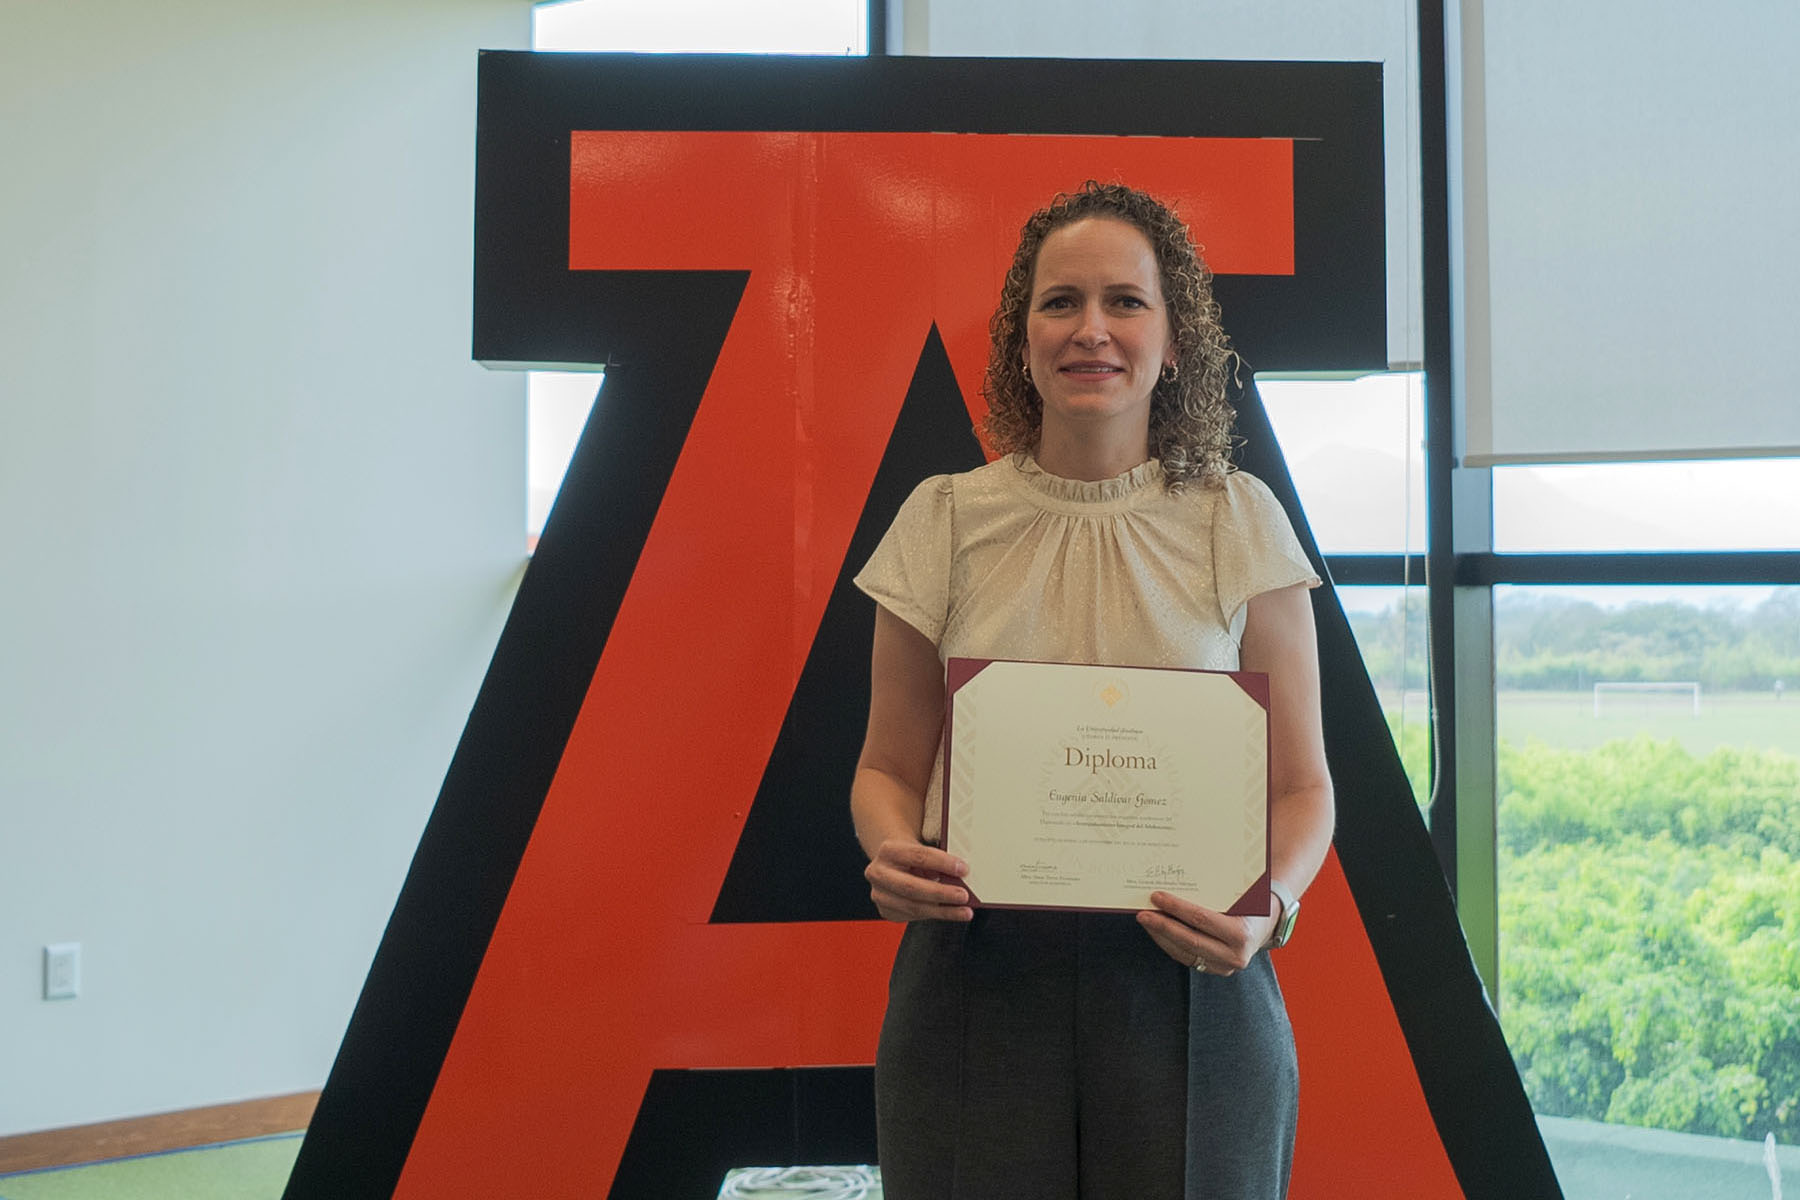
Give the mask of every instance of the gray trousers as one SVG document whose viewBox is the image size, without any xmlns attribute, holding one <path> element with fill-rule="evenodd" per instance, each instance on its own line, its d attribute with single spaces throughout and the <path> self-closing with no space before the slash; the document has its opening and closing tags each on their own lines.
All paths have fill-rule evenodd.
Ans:
<svg viewBox="0 0 1800 1200">
<path fill-rule="evenodd" d="M 886 1200 L 1279 1200 L 1286 1195 L 1296 1120 L 1297 1076 L 1291 1026 L 1266 953 L 1233 978 L 1201 975 L 1170 960 L 1128 914 L 1076 914 L 980 910 L 972 923 L 914 922 L 906 931 L 892 973 L 876 1068 L 879 1151 Z"/>
</svg>

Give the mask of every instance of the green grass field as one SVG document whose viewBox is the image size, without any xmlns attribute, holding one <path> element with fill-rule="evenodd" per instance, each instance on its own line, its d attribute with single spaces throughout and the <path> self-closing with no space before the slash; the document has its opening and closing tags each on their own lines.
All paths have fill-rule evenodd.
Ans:
<svg viewBox="0 0 1800 1200">
<path fill-rule="evenodd" d="M 1610 740 L 1640 736 L 1677 741 L 1692 754 L 1703 755 L 1725 745 L 1774 749 L 1800 758 L 1800 694 L 1777 701 L 1771 693 L 1703 693 L 1697 717 L 1689 695 L 1661 693 L 1629 694 L 1612 692 L 1603 697 L 1601 716 L 1595 717 L 1593 692 L 1501 691 L 1497 696 L 1497 721 L 1500 740 L 1520 745 L 1534 739 L 1550 746 L 1567 749 L 1590 749 Z"/>
</svg>

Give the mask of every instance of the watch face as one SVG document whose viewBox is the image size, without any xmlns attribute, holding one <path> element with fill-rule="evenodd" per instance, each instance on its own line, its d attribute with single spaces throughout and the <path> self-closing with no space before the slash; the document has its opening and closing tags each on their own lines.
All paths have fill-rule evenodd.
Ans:
<svg viewBox="0 0 1800 1200">
<path fill-rule="evenodd" d="M 1290 939 L 1297 920 L 1300 905 L 1297 901 L 1288 906 L 1284 906 L 1283 911 L 1278 920 L 1273 940 L 1273 944 L 1278 947 L 1284 945 Z"/>
</svg>

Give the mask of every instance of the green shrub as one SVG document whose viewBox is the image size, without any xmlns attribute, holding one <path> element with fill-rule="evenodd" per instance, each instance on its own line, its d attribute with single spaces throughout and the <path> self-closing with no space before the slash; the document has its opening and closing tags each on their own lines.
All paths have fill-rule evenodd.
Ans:
<svg viewBox="0 0 1800 1200">
<path fill-rule="evenodd" d="M 1674 744 L 1640 739 L 1609 743 L 1591 752 L 1562 751 L 1536 744 L 1500 747 L 1501 1012 L 1527 1091 L 1540 1112 L 1723 1136 L 1800 1143 L 1800 759 L 1770 751 L 1723 750 L 1697 758 Z"/>
</svg>

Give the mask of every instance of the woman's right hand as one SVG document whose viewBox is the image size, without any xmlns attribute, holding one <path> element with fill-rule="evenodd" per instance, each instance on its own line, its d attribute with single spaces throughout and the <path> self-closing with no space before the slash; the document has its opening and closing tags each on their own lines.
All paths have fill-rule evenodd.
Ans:
<svg viewBox="0 0 1800 1200">
<path fill-rule="evenodd" d="M 967 871 L 967 863 L 943 851 L 910 839 L 888 838 L 881 843 L 864 872 L 871 888 L 871 897 L 883 918 L 895 921 L 932 920 L 971 921 L 973 914 L 967 889 L 959 882 Z"/>
<path fill-rule="evenodd" d="M 885 919 L 904 922 L 924 919 L 968 922 L 973 917 L 967 890 L 961 883 L 968 865 L 947 852 L 921 843 L 924 802 L 943 726 L 943 671 L 934 642 L 883 606 L 877 607 L 871 670 L 871 698 L 868 730 L 851 791 L 851 805 L 858 841 L 870 860 L 865 872 L 874 904 Z"/>
</svg>

